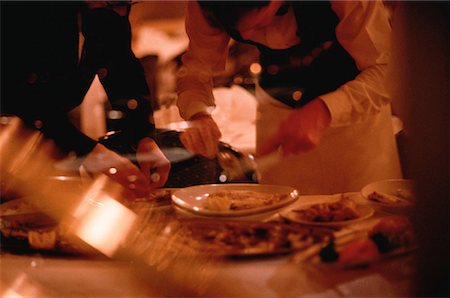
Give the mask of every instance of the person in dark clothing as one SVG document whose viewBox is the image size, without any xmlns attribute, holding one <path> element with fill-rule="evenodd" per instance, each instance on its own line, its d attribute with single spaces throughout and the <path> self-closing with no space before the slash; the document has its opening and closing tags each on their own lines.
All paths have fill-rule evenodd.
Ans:
<svg viewBox="0 0 450 298">
<path fill-rule="evenodd" d="M 37 1 L 23 2 L 1 1 L 1 34 L 2 38 L 1 69 L 1 112 L 18 116 L 29 126 L 40 130 L 48 138 L 53 139 L 60 150 L 66 154 L 73 152 L 82 160 L 82 164 L 88 173 L 95 175 L 103 173 L 124 186 L 136 197 L 144 196 L 152 189 L 164 185 L 169 173 L 170 164 L 153 139 L 155 128 L 152 122 L 152 111 L 149 99 L 149 91 L 142 66 L 131 50 L 131 30 L 128 18 L 131 5 L 129 1 L 112 2 L 86 1 L 70 2 L 60 1 L 43 2 Z M 106 137 L 102 142 L 92 139 L 80 131 L 70 120 L 68 112 L 80 104 L 97 74 L 109 99 L 112 109 L 120 111 L 122 117 L 115 126 L 121 131 L 112 141 Z M 136 159 L 140 169 L 122 154 L 131 152 L 136 153 Z M 156 172 L 157 179 L 151 179 L 150 169 Z M 83 44 L 80 48 L 80 31 L 83 37 Z"/>
</svg>

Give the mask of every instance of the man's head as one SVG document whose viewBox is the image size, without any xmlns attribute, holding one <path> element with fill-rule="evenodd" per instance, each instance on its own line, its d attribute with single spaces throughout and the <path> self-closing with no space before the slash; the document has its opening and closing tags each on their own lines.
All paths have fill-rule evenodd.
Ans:
<svg viewBox="0 0 450 298">
<path fill-rule="evenodd" d="M 225 29 L 237 29 L 241 34 L 243 38 L 250 36 L 253 31 L 264 27 L 268 25 L 284 3 L 284 1 L 199 1 L 199 4 L 210 24 L 216 27 L 221 27 Z"/>
</svg>

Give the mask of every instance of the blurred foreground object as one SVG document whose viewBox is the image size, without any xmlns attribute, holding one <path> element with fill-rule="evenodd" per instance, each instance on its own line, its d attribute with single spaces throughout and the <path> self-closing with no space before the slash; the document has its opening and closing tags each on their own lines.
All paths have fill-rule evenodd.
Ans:
<svg viewBox="0 0 450 298">
<path fill-rule="evenodd" d="M 57 148 L 52 141 L 46 140 L 40 132 L 27 129 L 17 117 L 1 117 L 2 123 L 0 133 L 0 169 L 2 185 L 2 196 L 12 194 L 50 218 L 55 224 L 51 226 L 43 226 L 44 229 L 28 229 L 23 236 L 29 242 L 30 246 L 38 251 L 51 251 L 62 241 L 68 241 L 84 249 L 78 253 L 97 252 L 108 258 L 133 260 L 139 266 L 143 266 L 146 273 L 164 279 L 164 284 L 183 289 L 183 293 L 197 295 L 209 285 L 209 281 L 216 273 L 220 259 L 213 258 L 198 248 L 193 248 L 186 242 L 187 234 L 183 224 L 177 220 L 170 219 L 162 213 L 153 212 L 156 207 L 150 203 L 151 198 L 147 198 L 149 204 L 142 204 L 142 208 L 131 208 L 131 203 L 121 197 L 120 185 L 103 175 L 93 180 L 83 180 L 81 184 L 64 184 L 64 179 L 55 178 L 59 170 L 55 168 Z M 2 212 L 0 219 L 1 224 L 8 223 Z M 33 222 L 28 218 L 30 225 L 35 224 L 37 228 L 43 222 Z M 4 229 L 2 225 L 2 238 L 12 236 L 3 234 Z M 65 188 L 61 185 L 74 186 Z"/>
<path fill-rule="evenodd" d="M 42 133 L 26 128 L 18 117 L 2 117 L 2 123 L 0 133 L 1 178 L 2 182 L 1 197 L 15 197 L 23 199 L 24 203 L 28 203 L 37 210 L 48 216 L 57 223 L 67 225 L 66 233 L 78 236 L 82 240 L 107 256 L 112 256 L 120 243 L 123 237 L 128 235 L 128 231 L 137 217 L 121 203 L 122 199 L 119 185 L 110 180 L 104 175 L 94 180 L 82 181 L 73 173 L 67 176 L 58 176 L 61 172 L 55 167 L 57 163 L 58 149 L 52 141 L 44 138 Z M 47 246 L 42 244 L 42 234 L 29 236 L 30 243 L 44 248 Z"/>
<path fill-rule="evenodd" d="M 417 191 L 416 207 L 413 222 L 418 234 L 419 255 L 413 296 L 442 297 L 449 297 L 449 231 L 448 226 L 449 198 L 449 121 L 449 45 L 449 2 L 400 2 L 395 3 L 393 18 L 394 39 L 392 60 L 393 66 L 389 79 L 393 92 L 405 120 L 405 129 L 409 137 L 407 145 L 407 161 L 411 170 L 412 178 L 416 181 Z"/>
</svg>

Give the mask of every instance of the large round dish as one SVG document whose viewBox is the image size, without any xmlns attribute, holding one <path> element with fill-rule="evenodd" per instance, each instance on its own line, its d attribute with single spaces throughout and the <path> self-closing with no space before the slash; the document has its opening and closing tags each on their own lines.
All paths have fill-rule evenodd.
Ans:
<svg viewBox="0 0 450 298">
<path fill-rule="evenodd" d="M 383 211 L 390 213 L 397 214 L 403 214 L 411 212 L 412 209 L 415 203 L 414 197 L 407 198 L 405 197 L 399 196 L 399 191 L 407 192 L 413 195 L 414 191 L 414 185 L 413 180 L 405 179 L 387 179 L 389 180 L 384 180 L 373 182 L 363 187 L 360 194 L 378 210 Z M 385 194 L 398 197 L 398 201 L 389 203 L 385 203 L 379 202 L 369 199 L 374 192 L 381 194 Z"/>
<path fill-rule="evenodd" d="M 174 204 L 194 214 L 203 216 L 214 217 L 237 217 L 257 214 L 275 210 L 294 202 L 298 199 L 298 191 L 292 187 L 286 186 L 255 184 L 238 184 L 213 184 L 193 186 L 180 189 L 175 191 L 172 195 L 172 200 Z M 221 191 L 238 192 L 245 191 L 249 191 L 267 194 L 275 194 L 286 195 L 286 198 L 274 204 L 252 208 L 239 210 L 210 210 L 204 207 L 204 203 L 208 198 L 210 194 L 216 193 Z"/>
<path fill-rule="evenodd" d="M 307 227 L 296 226 L 279 222 L 238 221 L 234 219 L 225 220 L 207 219 L 190 219 L 181 221 L 180 226 L 183 230 L 181 233 L 176 229 L 171 230 L 176 234 L 187 235 L 183 239 L 190 248 L 197 248 L 204 253 L 209 253 L 216 256 L 249 257 L 258 257 L 289 253 L 307 248 L 324 240 L 332 237 L 330 229 L 310 229 Z"/>
</svg>

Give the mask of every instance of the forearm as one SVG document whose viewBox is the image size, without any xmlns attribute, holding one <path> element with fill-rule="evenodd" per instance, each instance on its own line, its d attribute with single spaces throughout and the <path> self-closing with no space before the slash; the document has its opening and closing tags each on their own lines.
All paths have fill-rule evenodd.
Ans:
<svg viewBox="0 0 450 298">
<path fill-rule="evenodd" d="M 350 81 L 343 85 L 335 91 L 320 96 L 329 109 L 331 116 L 331 126 L 335 127 L 348 125 L 359 121 L 370 115 L 378 113 L 382 107 L 390 103 L 390 98 L 384 81 L 385 79 L 386 65 L 376 65 L 361 72 L 354 80 Z"/>
<path fill-rule="evenodd" d="M 180 114 L 183 119 L 188 120 L 194 115 L 200 113 L 207 113 L 211 112 L 211 108 L 214 108 L 215 106 L 214 100 L 212 92 L 212 87 L 206 84 L 205 84 L 203 88 L 192 89 L 188 87 L 185 90 L 178 86 L 178 95 L 177 106 L 179 110 Z"/>
<path fill-rule="evenodd" d="M 190 41 L 187 51 L 182 58 L 183 65 L 177 73 L 177 85 L 178 99 L 177 104 L 181 115 L 185 120 L 200 112 L 207 112 L 214 107 L 214 100 L 212 92 L 213 86 L 213 74 L 226 68 L 225 64 L 228 54 L 228 43 L 230 39 L 227 33 L 220 29 L 210 26 L 202 13 L 201 9 L 196 1 L 189 1 L 186 19 L 186 30 Z"/>
</svg>

